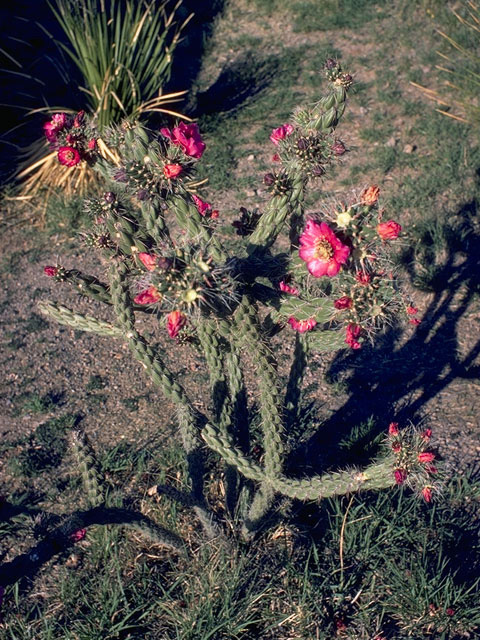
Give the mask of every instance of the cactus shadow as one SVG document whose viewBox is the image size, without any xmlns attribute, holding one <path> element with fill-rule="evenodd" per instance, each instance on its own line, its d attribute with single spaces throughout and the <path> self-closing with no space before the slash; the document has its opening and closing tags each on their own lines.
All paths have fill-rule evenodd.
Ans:
<svg viewBox="0 0 480 640">
<path fill-rule="evenodd" d="M 471 310 L 470 306 L 480 291 L 480 235 L 479 202 L 473 200 L 463 205 L 447 222 L 426 223 L 421 235 L 419 249 L 407 251 L 401 258 L 411 284 L 429 292 L 429 301 L 420 325 L 405 339 L 405 332 L 398 327 L 391 327 L 375 341 L 375 346 L 366 346 L 359 352 L 340 352 L 328 367 L 327 376 L 333 379 L 340 379 L 349 396 L 342 406 L 323 422 L 321 428 L 301 449 L 307 464 L 316 470 L 339 464 L 365 462 L 369 460 L 359 460 L 358 453 L 349 460 L 339 445 L 359 425 L 370 423 L 371 427 L 367 442 L 385 432 L 389 422 L 394 420 L 402 424 L 421 421 L 424 416 L 427 403 L 454 381 L 479 379 L 480 366 L 475 362 L 480 353 L 480 339 L 475 339 L 475 328 L 472 334 L 473 340 L 467 351 L 459 344 L 460 323 Z"/>
</svg>

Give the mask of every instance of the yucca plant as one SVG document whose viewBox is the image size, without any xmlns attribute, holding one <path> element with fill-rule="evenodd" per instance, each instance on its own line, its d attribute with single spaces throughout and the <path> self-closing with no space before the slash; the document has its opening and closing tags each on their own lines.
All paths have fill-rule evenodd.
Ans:
<svg viewBox="0 0 480 640">
<path fill-rule="evenodd" d="M 138 2 L 113 0 L 52 0 L 49 5 L 68 39 L 68 44 L 57 43 L 78 69 L 83 79 L 83 86 L 78 87 L 85 97 L 85 109 L 91 113 L 100 136 L 106 127 L 126 119 L 133 121 L 151 112 L 160 112 L 179 116 L 169 105 L 181 99 L 185 91 L 163 94 L 163 88 L 169 79 L 173 54 L 183 29 L 192 16 L 181 23 L 174 21 L 182 0 L 172 4 L 171 0 L 152 1 L 142 0 Z M 57 151 L 50 149 L 42 139 L 27 150 L 27 157 L 16 177 L 22 181 L 21 196 L 30 198 L 46 189 L 48 195 L 59 188 L 68 194 L 82 194 L 95 184 L 98 177 L 86 164 L 79 167 L 63 166 L 60 171 L 53 171 L 56 161 Z M 62 107 L 35 109 L 31 113 L 62 111 L 66 114 L 75 113 L 66 105 Z M 117 159 L 113 152 L 100 142 L 98 151 L 112 159 Z"/>
<path fill-rule="evenodd" d="M 478 93 L 480 86 L 480 56 L 478 52 L 478 47 L 480 43 L 480 5 L 472 0 L 466 0 L 458 10 L 452 7 L 451 12 L 455 19 L 459 32 L 459 36 L 452 36 L 446 30 L 438 28 L 437 32 L 448 46 L 446 51 L 437 51 L 441 61 L 436 67 L 440 73 L 441 89 L 432 89 L 413 82 L 411 83 L 421 90 L 425 96 L 439 104 L 437 111 L 454 119 L 477 126 L 480 124 L 480 106 L 478 102 Z M 465 39 L 469 44 L 462 43 Z"/>
<path fill-rule="evenodd" d="M 119 166 L 97 153 L 88 120 L 82 121 L 73 146 L 68 144 L 69 129 L 60 113 L 50 131 L 61 145 L 57 156 L 62 163 L 89 161 L 110 182 L 109 191 L 85 201 L 91 223 L 84 235 L 85 243 L 103 253 L 108 265 L 107 282 L 57 264 L 45 267 L 45 275 L 73 285 L 84 295 L 108 304 L 114 312 L 111 324 L 52 303 L 41 303 L 42 312 L 66 325 L 127 341 L 132 353 L 165 396 L 176 405 L 181 438 L 188 463 L 191 493 L 188 499 L 209 535 L 217 535 L 222 528 L 215 524 L 224 514 L 214 514 L 208 505 L 203 472 L 205 444 L 224 462 L 227 512 L 235 513 L 239 487 L 243 487 L 238 528 L 249 540 L 278 508 L 278 498 L 312 501 L 339 495 L 409 485 L 429 503 L 436 494 L 438 473 L 428 448 L 431 432 L 389 426 L 380 455 L 364 468 L 322 468 L 318 474 L 307 475 L 305 469 L 289 469 L 290 433 L 301 424 L 302 383 L 312 352 L 326 353 L 347 347 L 356 350 L 399 317 L 418 325 L 417 312 L 399 288 L 389 256 L 402 227 L 395 220 L 383 220 L 384 211 L 378 208 L 379 188 L 372 186 L 317 214 L 305 216 L 305 193 L 347 149 L 334 131 L 344 111 L 352 76 L 342 70 L 337 60 L 328 59 L 325 66 L 330 92 L 313 106 L 296 110 L 290 122 L 273 129 L 270 139 L 275 151 L 272 168 L 263 178 L 271 195 L 262 214 L 241 208 L 242 218 L 234 223 L 240 238 L 231 252 L 224 247 L 218 230 L 220 212 L 193 192 L 196 164 L 206 148 L 196 124 L 183 123 L 154 135 L 139 124 L 113 127 L 106 135 L 107 144 L 119 154 Z M 209 414 L 199 412 L 178 374 L 168 369 L 161 351 L 138 332 L 135 313 L 145 311 L 163 324 L 172 340 L 193 345 L 203 354 L 209 374 L 212 397 Z M 274 335 L 293 342 L 293 354 L 287 382 L 283 386 L 274 354 Z M 247 392 L 244 371 L 253 366 L 258 412 L 246 405 Z"/>
</svg>

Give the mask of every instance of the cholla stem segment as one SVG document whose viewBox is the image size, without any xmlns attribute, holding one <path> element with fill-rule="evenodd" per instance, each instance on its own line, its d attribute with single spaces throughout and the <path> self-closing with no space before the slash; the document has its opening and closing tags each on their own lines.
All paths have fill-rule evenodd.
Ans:
<svg viewBox="0 0 480 640">
<path fill-rule="evenodd" d="M 113 266 L 111 270 L 111 284 L 112 298 L 119 326 L 123 331 L 134 357 L 142 363 L 155 384 L 159 386 L 167 397 L 177 405 L 181 438 L 186 456 L 193 498 L 199 503 L 204 504 L 203 484 L 204 468 L 199 435 L 199 428 L 205 418 L 193 408 L 189 399 L 183 388 L 176 380 L 174 376 L 135 329 L 135 321 L 130 302 L 130 297 L 126 278 L 128 270 L 124 262 Z M 209 513 L 207 507 L 194 507 L 209 537 L 220 535 L 218 529 L 215 525 L 213 515 Z"/>
<path fill-rule="evenodd" d="M 118 338 L 123 336 L 123 332 L 119 328 L 90 316 L 76 313 L 62 305 L 46 301 L 42 301 L 38 305 L 39 310 L 45 315 L 54 319 L 61 324 L 68 326 L 76 330 L 95 333 L 104 336 L 109 336 Z"/>
</svg>

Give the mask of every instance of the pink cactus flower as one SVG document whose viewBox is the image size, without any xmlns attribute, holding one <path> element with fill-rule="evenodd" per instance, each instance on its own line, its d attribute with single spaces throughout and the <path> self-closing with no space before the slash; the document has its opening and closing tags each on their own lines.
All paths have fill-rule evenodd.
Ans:
<svg viewBox="0 0 480 640">
<path fill-rule="evenodd" d="M 192 197 L 194 201 L 198 211 L 202 216 L 206 216 L 207 213 L 211 211 L 212 207 L 209 203 L 205 202 L 200 198 L 194 194 L 192 194 Z M 213 211 L 210 215 L 211 217 L 218 217 L 218 212 L 217 210 L 217 215 L 213 216 Z"/>
<path fill-rule="evenodd" d="M 180 164 L 173 163 L 171 164 L 166 164 L 163 169 L 164 174 L 167 179 L 171 179 L 175 178 L 182 172 L 183 168 Z"/>
<path fill-rule="evenodd" d="M 93 139 L 89 140 L 87 146 L 89 150 L 93 150 L 96 149 L 97 145 L 97 143 L 96 139 L 92 138 Z"/>
<path fill-rule="evenodd" d="M 44 274 L 49 277 L 53 277 L 57 275 L 58 273 L 58 267 L 49 265 L 48 265 L 44 267 Z"/>
<path fill-rule="evenodd" d="M 176 310 L 168 314 L 167 319 L 167 329 L 168 333 L 171 338 L 176 338 L 180 331 L 185 325 L 187 321 L 187 316 L 178 310 Z"/>
<path fill-rule="evenodd" d="M 68 146 L 61 146 L 58 151 L 58 159 L 61 164 L 68 167 L 72 167 L 78 164 L 81 160 L 80 154 L 77 150 L 72 147 Z"/>
<path fill-rule="evenodd" d="M 172 142 L 172 144 L 180 146 L 186 155 L 197 159 L 202 156 L 206 146 L 201 137 L 199 132 L 198 125 L 194 123 L 187 124 L 182 121 L 179 125 L 171 130 L 167 128 L 163 128 L 159 131 Z"/>
<path fill-rule="evenodd" d="M 388 221 L 377 225 L 377 232 L 381 239 L 385 241 L 385 240 L 396 239 L 399 235 L 402 229 L 401 225 L 396 222 L 392 220 Z"/>
<path fill-rule="evenodd" d="M 282 292 L 297 296 L 299 295 L 299 290 L 294 287 L 291 286 L 284 281 L 279 282 L 279 287 Z"/>
<path fill-rule="evenodd" d="M 399 426 L 398 422 L 391 422 L 389 425 L 388 430 L 388 434 L 391 436 L 397 436 L 399 432 L 398 427 Z"/>
<path fill-rule="evenodd" d="M 400 485 L 404 483 L 407 477 L 407 471 L 404 469 L 396 469 L 394 472 L 395 481 L 397 485 Z"/>
<path fill-rule="evenodd" d="M 292 125 L 287 123 L 273 130 L 270 136 L 270 140 L 276 145 L 278 145 L 280 140 L 282 140 L 293 133 L 294 129 Z"/>
<path fill-rule="evenodd" d="M 409 315 L 416 315 L 418 312 L 418 308 L 414 307 L 410 305 L 406 309 L 406 313 Z"/>
<path fill-rule="evenodd" d="M 162 296 L 154 286 L 152 286 L 147 289 L 141 292 L 136 296 L 135 295 L 134 301 L 136 304 L 145 305 L 157 303 L 161 300 Z"/>
<path fill-rule="evenodd" d="M 349 324 L 346 329 L 346 336 L 345 343 L 353 349 L 361 349 L 361 343 L 357 340 L 361 334 L 362 330 L 361 326 L 354 324 Z"/>
<path fill-rule="evenodd" d="M 334 303 L 334 307 L 338 310 L 342 310 L 349 309 L 352 307 L 353 301 L 349 296 L 342 296 L 342 297 L 335 300 Z"/>
<path fill-rule="evenodd" d="M 422 463 L 428 463 L 432 462 L 435 458 L 435 454 L 431 452 L 420 452 L 417 457 L 419 462 Z"/>
<path fill-rule="evenodd" d="M 424 499 L 427 503 L 430 503 L 432 499 L 432 488 L 431 486 L 427 486 L 422 489 L 422 495 Z"/>
<path fill-rule="evenodd" d="M 77 530 L 70 535 L 70 539 L 75 543 L 80 541 L 84 539 L 86 535 L 87 531 L 85 528 Z"/>
<path fill-rule="evenodd" d="M 345 264 L 350 254 L 350 248 L 343 244 L 326 223 L 319 223 L 309 219 L 299 241 L 301 246 L 299 250 L 299 257 L 307 263 L 308 271 L 315 277 L 327 276 L 331 277 L 336 275 L 340 270 L 342 264 Z"/>
<path fill-rule="evenodd" d="M 316 326 L 317 322 L 314 318 L 312 318 L 305 320 L 298 320 L 293 317 L 288 318 L 288 323 L 292 328 L 300 333 L 303 333 L 312 330 Z"/>
<path fill-rule="evenodd" d="M 148 271 L 153 271 L 157 265 L 158 257 L 152 254 L 144 252 L 139 252 L 138 257 L 139 259 Z"/>
</svg>

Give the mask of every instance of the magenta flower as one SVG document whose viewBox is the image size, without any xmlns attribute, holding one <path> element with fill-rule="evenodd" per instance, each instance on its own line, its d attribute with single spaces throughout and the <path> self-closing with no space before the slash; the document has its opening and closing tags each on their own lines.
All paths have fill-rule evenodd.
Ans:
<svg viewBox="0 0 480 640">
<path fill-rule="evenodd" d="M 49 265 L 48 265 L 44 267 L 44 274 L 49 277 L 55 277 L 58 273 L 58 267 Z"/>
<path fill-rule="evenodd" d="M 353 303 L 352 299 L 348 296 L 342 296 L 342 297 L 335 300 L 334 303 L 334 307 L 338 310 L 350 309 L 351 308 Z"/>
<path fill-rule="evenodd" d="M 182 121 L 179 125 L 171 130 L 167 128 L 163 128 L 159 131 L 172 142 L 172 144 L 180 146 L 185 154 L 194 158 L 199 158 L 202 156 L 206 146 L 201 137 L 199 132 L 198 125 L 194 123 L 187 124 Z"/>
<path fill-rule="evenodd" d="M 288 293 L 292 295 L 298 296 L 300 294 L 299 293 L 298 289 L 289 285 L 286 282 L 282 281 L 279 283 L 279 287 L 282 292 Z"/>
<path fill-rule="evenodd" d="M 279 141 L 284 139 L 294 131 L 294 127 L 290 124 L 285 124 L 273 130 L 270 136 L 270 140 L 276 145 L 278 145 Z"/>
<path fill-rule="evenodd" d="M 394 475 L 396 484 L 400 485 L 404 483 L 407 477 L 407 471 L 404 469 L 397 469 L 394 471 Z"/>
<path fill-rule="evenodd" d="M 192 197 L 194 201 L 198 211 L 202 216 L 205 216 L 208 211 L 212 208 L 210 203 L 205 202 L 200 198 L 194 194 L 192 194 Z"/>
<path fill-rule="evenodd" d="M 77 530 L 70 535 L 70 539 L 74 542 L 78 542 L 84 539 L 86 535 L 87 531 L 85 528 Z"/>
<path fill-rule="evenodd" d="M 160 301 L 162 296 L 154 286 L 152 286 L 147 289 L 141 292 L 134 298 L 134 303 L 142 305 L 153 304 Z"/>
<path fill-rule="evenodd" d="M 303 333 L 312 330 L 316 326 L 317 322 L 314 318 L 312 318 L 305 320 L 298 320 L 293 317 L 288 318 L 288 323 L 292 328 L 300 333 Z"/>
<path fill-rule="evenodd" d="M 300 258 L 306 262 L 308 270 L 315 277 L 327 276 L 331 277 L 336 275 L 340 270 L 342 264 L 345 264 L 350 254 L 350 248 L 342 243 L 329 226 L 325 222 L 319 223 L 309 219 L 306 225 L 305 229 L 299 240 L 301 247 L 299 251 Z"/>
<path fill-rule="evenodd" d="M 60 163 L 65 166 L 72 167 L 78 164 L 81 160 L 80 154 L 77 150 L 72 147 L 68 146 L 64 146 L 59 148 L 58 153 L 58 159 Z"/>
<path fill-rule="evenodd" d="M 345 343 L 349 345 L 353 349 L 357 349 L 361 348 L 361 343 L 357 340 L 360 335 L 362 331 L 361 326 L 354 324 L 349 324 L 346 329 L 346 336 Z"/>
</svg>

